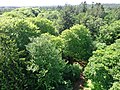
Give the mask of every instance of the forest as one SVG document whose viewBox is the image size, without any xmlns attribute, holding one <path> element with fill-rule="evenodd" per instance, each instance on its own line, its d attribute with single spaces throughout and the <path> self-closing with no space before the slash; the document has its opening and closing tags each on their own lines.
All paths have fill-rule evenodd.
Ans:
<svg viewBox="0 0 120 90">
<path fill-rule="evenodd" d="M 72 5 L 66 4 L 63 6 L 39 7 L 28 7 L 6 8 L 1 8 L 0 11 L 0 90 L 120 90 L 120 5 L 104 5 L 100 3 L 93 3 L 89 5 L 85 1 L 79 5 Z"/>
</svg>

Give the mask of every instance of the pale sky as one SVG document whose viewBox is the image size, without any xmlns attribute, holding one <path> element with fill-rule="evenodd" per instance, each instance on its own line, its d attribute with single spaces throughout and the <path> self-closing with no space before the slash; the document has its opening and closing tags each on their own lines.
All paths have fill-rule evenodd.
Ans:
<svg viewBox="0 0 120 90">
<path fill-rule="evenodd" d="M 0 0 L 0 6 L 44 6 L 59 5 L 65 5 L 66 4 L 77 5 L 84 1 L 85 1 L 89 4 L 93 2 L 97 3 L 95 2 L 104 3 L 113 3 L 120 4 L 120 0 Z"/>
</svg>

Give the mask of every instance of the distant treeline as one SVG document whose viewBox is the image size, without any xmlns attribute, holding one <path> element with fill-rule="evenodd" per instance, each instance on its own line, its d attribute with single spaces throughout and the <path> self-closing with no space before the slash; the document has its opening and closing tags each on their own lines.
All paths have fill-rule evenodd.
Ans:
<svg viewBox="0 0 120 90">
<path fill-rule="evenodd" d="M 21 8 L 22 7 L 12 6 L 3 6 L 1 7 L 0 8 L 0 15 L 5 12 L 10 11 L 17 8 Z M 51 8 L 52 9 L 61 8 L 61 9 L 66 5 L 62 6 L 58 5 L 59 6 L 34 6 L 34 7 L 41 8 L 50 9 Z M 106 8 L 116 8 L 120 7 L 120 4 L 101 4 Z M 91 4 L 87 4 L 87 7 L 91 7 L 93 5 Z M 76 6 L 81 6 L 81 8 L 83 3 L 82 3 L 78 5 L 73 5 Z M 29 7 L 30 7 L 30 6 L 26 6 Z M 95 4 L 94 2 L 93 4 Z M 32 8 L 32 7 L 31 7 L 31 8 Z"/>
<path fill-rule="evenodd" d="M 4 7 L 0 7 L 0 15 L 5 12 L 8 12 L 14 10 L 12 9 L 20 8 L 18 7 L 12 7 L 6 6 Z"/>
</svg>

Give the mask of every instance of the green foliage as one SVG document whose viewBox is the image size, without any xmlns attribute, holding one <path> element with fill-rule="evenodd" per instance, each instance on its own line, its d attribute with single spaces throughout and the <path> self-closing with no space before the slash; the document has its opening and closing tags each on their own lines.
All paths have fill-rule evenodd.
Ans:
<svg viewBox="0 0 120 90">
<path fill-rule="evenodd" d="M 19 53 L 16 45 L 14 40 L 11 40 L 9 36 L 1 35 L 0 36 L 0 89 L 3 90 L 18 90 L 25 89 L 27 87 L 26 82 L 26 78 L 25 80 L 24 73 L 22 71 L 23 67 L 21 67 L 21 64 L 22 62 L 19 57 Z"/>
<path fill-rule="evenodd" d="M 3 13 L 3 16 L 8 17 L 14 17 L 12 18 L 16 17 L 20 18 L 33 17 L 37 16 L 40 11 L 39 9 L 35 8 L 20 8 L 16 9 L 11 11 L 12 12 L 7 12 Z"/>
<path fill-rule="evenodd" d="M 27 45 L 27 50 L 29 51 L 32 58 L 31 57 L 30 65 L 28 65 L 28 70 L 30 70 L 34 72 L 37 72 L 38 82 L 35 83 L 38 83 L 38 87 L 36 88 L 40 89 L 45 90 L 50 90 L 58 88 L 59 85 L 57 84 L 63 84 L 64 80 L 63 82 L 62 73 L 64 66 L 65 68 L 65 63 L 62 59 L 61 52 L 60 54 L 61 50 L 62 49 L 58 49 L 56 48 L 56 44 L 51 42 L 51 38 L 54 38 L 51 35 L 47 34 L 42 34 L 40 37 L 33 39 L 33 42 Z M 65 83 L 64 84 L 65 86 Z"/>
<path fill-rule="evenodd" d="M 74 84 L 76 84 L 76 81 L 80 80 L 83 70 L 87 80 L 85 89 L 94 90 L 120 90 L 120 39 L 119 41 L 120 35 L 120 8 L 104 8 L 102 4 L 98 3 L 89 5 L 85 2 L 78 5 L 74 5 L 76 6 L 69 5 L 54 7 L 27 8 L 19 8 L 12 10 L 12 7 L 10 10 L 2 11 L 0 17 L 0 90 L 60 90 L 73 90 Z M 86 68 L 84 62 L 88 62 Z M 97 50 L 92 53 L 94 49 L 98 49 Z M 77 24 L 84 24 L 82 25 L 75 25 Z M 60 32 L 62 34 L 59 36 L 58 36 Z M 78 63 L 75 62 L 80 62 L 80 66 Z M 80 83 L 81 85 L 85 83 Z M 94 55 L 91 57 L 92 54 Z M 87 61 L 80 61 L 85 60 Z"/>
<path fill-rule="evenodd" d="M 91 80 L 93 84 L 94 88 L 93 90 L 107 90 L 111 87 L 113 82 L 115 81 L 119 81 L 120 79 L 120 70 L 119 72 L 120 66 L 119 68 L 120 64 L 119 66 L 120 62 L 120 40 L 117 40 L 116 43 L 109 45 L 111 46 L 106 46 L 108 47 L 101 49 L 103 48 L 96 50 L 93 54 L 93 56 L 89 59 L 89 63 L 88 64 L 85 68 L 84 75 L 85 73 L 86 78 Z"/>
<path fill-rule="evenodd" d="M 93 38 L 93 39 L 97 37 L 99 34 L 99 29 L 101 25 L 102 27 L 105 23 L 102 18 L 98 18 L 92 17 L 89 16 L 89 18 L 86 22 L 86 24 L 85 24 L 88 29 L 89 27 L 90 32 L 91 30 L 91 34 Z"/>
<path fill-rule="evenodd" d="M 0 23 L 0 30 L 1 32 L 6 34 L 12 38 L 10 39 L 15 39 L 18 47 L 21 50 L 25 50 L 25 45 L 26 45 L 30 42 L 29 38 L 32 37 L 40 36 L 41 33 L 49 33 L 54 35 L 58 34 L 57 33 L 54 27 L 52 26 L 52 22 L 48 21 L 50 20 L 44 19 L 32 18 L 28 19 L 24 19 L 12 18 L 14 19 L 8 18 L 9 19 L 4 18 L 0 20 L 3 23 Z"/>
<path fill-rule="evenodd" d="M 88 13 L 89 13 L 93 16 L 101 18 L 104 18 L 106 14 L 105 10 L 104 5 L 103 5 L 100 3 L 95 3 L 97 4 L 92 4 L 92 6 Z"/>
<path fill-rule="evenodd" d="M 34 88 L 37 84 L 35 83 L 37 79 L 36 78 L 35 74 L 33 73 L 28 72 L 26 69 L 26 63 L 25 58 L 20 58 L 20 56 L 22 52 L 19 52 L 16 44 L 15 40 L 11 40 L 11 38 L 10 37 L 3 34 L 1 34 L 0 37 L 0 89 L 3 90 L 26 90 L 31 89 L 33 90 Z"/>
<path fill-rule="evenodd" d="M 69 65 L 68 63 L 64 69 L 63 73 L 63 77 L 65 80 L 69 80 L 73 83 L 79 79 L 80 78 L 80 74 L 82 71 L 82 67 L 77 63 L 72 64 L 74 65 Z"/>
<path fill-rule="evenodd" d="M 66 30 L 62 32 L 61 36 L 64 40 L 65 44 L 65 49 L 64 47 L 63 54 L 64 52 L 65 56 L 68 56 L 77 60 L 86 60 L 91 56 L 93 47 L 90 33 L 89 31 L 85 26 L 81 25 L 76 25 L 71 28 L 69 29 L 71 30 Z"/>
<path fill-rule="evenodd" d="M 113 85 L 109 90 L 120 90 L 120 82 L 114 82 Z"/>
<path fill-rule="evenodd" d="M 70 5 L 68 5 L 66 4 L 63 11 L 61 15 L 62 15 L 63 28 L 64 29 L 60 31 L 60 34 L 63 30 L 68 29 L 73 26 L 75 22 L 74 13 L 74 8 Z"/>
<path fill-rule="evenodd" d="M 5 34 L 9 36 L 10 36 L 11 39 L 15 39 L 18 47 L 20 50 L 24 50 L 25 49 L 25 45 L 26 45 L 30 42 L 29 37 L 36 36 L 37 36 L 41 33 L 38 31 L 37 32 L 37 27 L 33 24 L 30 22 L 26 20 L 15 18 L 11 19 L 4 19 L 0 20 L 2 23 L 0 23 L 0 31 Z"/>
<path fill-rule="evenodd" d="M 84 25 L 90 30 L 92 38 L 95 40 L 96 38 L 99 34 L 99 28 L 104 25 L 105 25 L 106 22 L 101 18 L 90 15 L 83 13 L 79 13 L 76 17 L 78 18 L 75 18 L 79 20 L 76 22 Z"/>
<path fill-rule="evenodd" d="M 45 18 L 48 19 L 52 21 L 56 20 L 60 17 L 60 13 L 56 10 L 54 11 L 43 11 L 40 13 L 39 13 L 37 17 L 41 18 Z"/>
<path fill-rule="evenodd" d="M 62 50 L 65 46 L 64 45 L 64 40 L 62 38 L 53 36 L 53 38 L 51 38 L 51 42 L 55 44 L 56 48 L 58 48 Z"/>
<path fill-rule="evenodd" d="M 107 14 L 104 18 L 108 23 L 109 24 L 117 20 L 120 20 L 120 8 L 115 8 L 111 9 L 108 9 L 106 12 Z"/>
<path fill-rule="evenodd" d="M 53 26 L 51 21 L 47 19 L 34 18 L 30 18 L 27 20 L 33 23 L 33 24 L 37 26 L 37 30 L 38 30 L 42 33 L 48 33 L 52 35 L 57 35 L 58 33 L 58 32 Z"/>
<path fill-rule="evenodd" d="M 82 6 L 82 12 L 86 12 L 87 10 L 87 4 L 85 0 L 84 3 L 82 3 L 83 8 Z"/>
<path fill-rule="evenodd" d="M 63 28 L 62 23 L 63 23 L 62 20 L 61 13 L 56 10 L 53 11 L 51 10 L 47 11 L 43 11 L 40 13 L 39 13 L 37 17 L 41 18 L 45 18 L 53 22 L 53 24 L 58 31 L 59 31 Z"/>
<path fill-rule="evenodd" d="M 109 25 L 102 26 L 100 29 L 99 34 L 98 40 L 103 43 L 110 44 L 114 43 L 116 39 L 119 39 L 120 37 L 120 21 L 116 21 L 114 22 Z"/>
</svg>

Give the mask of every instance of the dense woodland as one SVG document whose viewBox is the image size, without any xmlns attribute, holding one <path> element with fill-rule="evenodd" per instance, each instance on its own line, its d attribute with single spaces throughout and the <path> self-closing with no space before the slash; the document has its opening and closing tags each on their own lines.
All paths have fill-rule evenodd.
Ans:
<svg viewBox="0 0 120 90">
<path fill-rule="evenodd" d="M 120 5 L 103 5 L 100 3 L 95 3 L 88 5 L 85 1 L 79 5 L 71 5 L 48 7 L 38 7 L 16 8 L 1 8 L 0 11 L 0 90 L 120 90 Z"/>
</svg>

